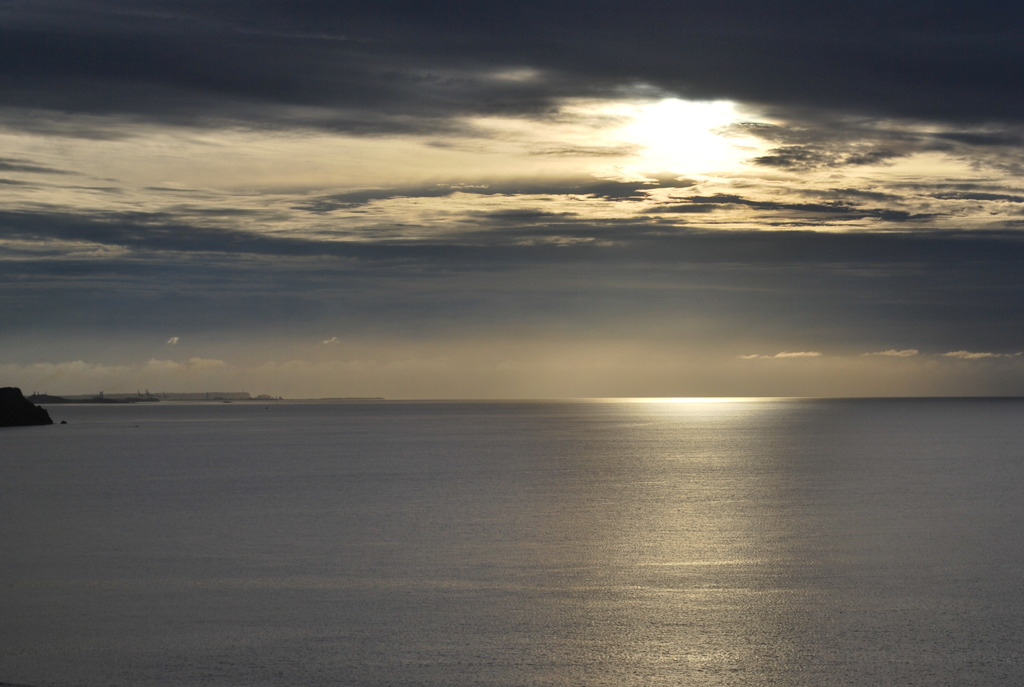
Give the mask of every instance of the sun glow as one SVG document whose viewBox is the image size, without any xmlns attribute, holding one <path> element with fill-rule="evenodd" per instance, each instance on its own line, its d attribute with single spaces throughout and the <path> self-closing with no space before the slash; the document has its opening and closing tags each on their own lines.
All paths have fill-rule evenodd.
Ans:
<svg viewBox="0 0 1024 687">
<path fill-rule="evenodd" d="M 742 135 L 728 128 L 745 120 L 734 103 L 727 101 L 701 102 L 670 98 L 654 102 L 616 106 L 615 113 L 626 118 L 628 122 L 614 132 L 614 136 L 638 148 L 638 153 L 626 164 L 629 171 L 640 173 L 655 171 L 664 171 L 682 174 L 693 174 L 736 171 L 742 167 L 745 161 L 760 153 L 764 147 L 763 143 L 752 137 Z"/>
</svg>

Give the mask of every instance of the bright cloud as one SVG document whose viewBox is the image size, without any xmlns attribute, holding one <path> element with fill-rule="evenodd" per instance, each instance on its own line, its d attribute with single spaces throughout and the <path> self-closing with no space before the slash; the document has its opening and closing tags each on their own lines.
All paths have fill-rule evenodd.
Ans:
<svg viewBox="0 0 1024 687">
<path fill-rule="evenodd" d="M 941 355 L 946 357 L 969 360 L 996 358 L 1004 358 L 1021 356 L 1021 353 L 1005 354 L 989 352 L 975 352 L 964 350 L 958 350 L 945 353 Z"/>
<path fill-rule="evenodd" d="M 900 350 L 890 349 L 884 351 L 872 352 L 861 354 L 865 356 L 900 357 L 899 358 L 915 356 L 919 354 L 919 349 L 906 349 Z"/>
<path fill-rule="evenodd" d="M 788 352 L 784 351 L 773 355 L 753 354 L 737 356 L 741 359 L 747 360 L 758 359 L 775 359 L 798 358 L 814 358 L 823 356 L 822 352 L 812 351 Z"/>
</svg>

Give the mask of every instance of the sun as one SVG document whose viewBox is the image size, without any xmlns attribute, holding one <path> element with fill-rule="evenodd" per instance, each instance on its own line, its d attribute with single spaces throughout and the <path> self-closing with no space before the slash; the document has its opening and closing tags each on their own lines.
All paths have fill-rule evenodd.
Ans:
<svg viewBox="0 0 1024 687">
<path fill-rule="evenodd" d="M 736 171 L 744 167 L 746 162 L 761 151 L 763 144 L 753 137 L 742 135 L 734 126 L 748 119 L 738 109 L 735 103 L 728 101 L 691 101 L 675 98 L 666 98 L 661 100 L 615 106 L 616 113 L 627 121 L 609 134 L 633 146 L 637 152 L 623 164 L 628 171 L 641 174 L 653 171 L 665 171 L 680 174 L 710 174 Z"/>
</svg>

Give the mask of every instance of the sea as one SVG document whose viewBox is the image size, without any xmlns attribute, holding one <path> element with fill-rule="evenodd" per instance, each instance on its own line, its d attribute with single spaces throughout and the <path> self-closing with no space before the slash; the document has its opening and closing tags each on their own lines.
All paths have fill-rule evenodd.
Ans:
<svg viewBox="0 0 1024 687">
<path fill-rule="evenodd" d="M 259 402 L 49 406 L 55 426 L 0 429 L 0 684 L 36 687 L 548 687 L 1024 685 L 1024 399 L 966 399 L 693 399 L 490 402 Z"/>
</svg>

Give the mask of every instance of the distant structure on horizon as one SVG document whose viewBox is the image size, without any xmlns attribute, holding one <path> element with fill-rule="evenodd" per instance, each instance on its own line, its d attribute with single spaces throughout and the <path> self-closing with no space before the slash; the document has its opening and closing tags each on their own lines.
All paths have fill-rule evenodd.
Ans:
<svg viewBox="0 0 1024 687">
<path fill-rule="evenodd" d="M 144 392 L 128 393 L 106 393 L 101 391 L 96 394 L 78 395 L 54 395 L 44 392 L 34 392 L 28 397 L 31 402 L 51 404 L 74 403 L 106 404 L 113 403 L 138 403 L 168 401 L 253 401 L 282 400 L 281 398 L 263 394 L 253 397 L 249 392 L 241 391 L 177 392 L 169 392 L 151 393 L 148 389 Z"/>
<path fill-rule="evenodd" d="M 249 392 L 239 391 L 235 392 L 219 391 L 211 391 L 207 392 L 189 392 L 183 393 L 163 392 L 156 394 L 160 400 L 177 401 L 209 401 L 242 400 L 254 400 Z"/>
</svg>

